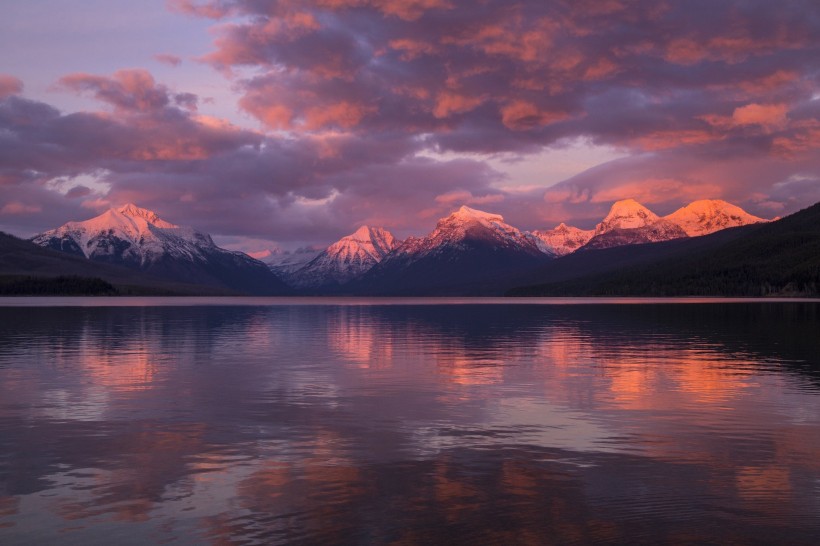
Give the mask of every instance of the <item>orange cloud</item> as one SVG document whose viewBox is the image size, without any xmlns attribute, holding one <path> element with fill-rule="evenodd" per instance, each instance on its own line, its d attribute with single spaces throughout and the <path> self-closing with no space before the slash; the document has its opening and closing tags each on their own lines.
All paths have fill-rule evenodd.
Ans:
<svg viewBox="0 0 820 546">
<path fill-rule="evenodd" d="M 702 198 L 706 196 L 719 197 L 723 194 L 723 187 L 715 183 L 695 182 L 686 182 L 672 178 L 647 178 L 642 180 L 620 184 L 615 186 L 597 191 L 589 201 L 596 203 L 607 203 L 630 197 L 644 204 L 660 203 L 676 199 L 683 202 Z"/>
<path fill-rule="evenodd" d="M 786 116 L 788 109 L 787 104 L 771 104 L 765 105 L 752 103 L 735 109 L 732 116 L 733 123 L 737 126 L 754 125 L 758 125 L 770 130 L 780 128 L 785 126 L 787 121 Z"/>
<path fill-rule="evenodd" d="M 820 148 L 820 122 L 816 120 L 808 120 L 808 121 L 797 124 L 794 133 L 788 136 L 779 136 L 773 140 L 773 149 L 779 156 L 788 157 L 794 154 Z"/>
<path fill-rule="evenodd" d="M 588 81 L 592 81 L 599 80 L 616 73 L 618 69 L 618 65 L 606 58 L 601 58 L 595 63 L 587 67 L 583 74 L 582 79 Z"/>
<path fill-rule="evenodd" d="M 453 7 L 449 1 L 445 0 L 375 0 L 374 4 L 383 12 L 388 15 L 393 15 L 405 20 L 415 20 L 422 16 L 426 11 L 434 9 L 449 9 Z"/>
<path fill-rule="evenodd" d="M 348 129 L 358 125 L 365 116 L 378 110 L 375 106 L 367 106 L 347 101 L 343 101 L 333 104 L 314 107 L 307 110 L 305 117 L 304 127 L 309 130 L 314 130 L 329 126 L 334 126 Z"/>
<path fill-rule="evenodd" d="M 526 130 L 560 121 L 569 117 L 565 112 L 550 112 L 541 110 L 535 105 L 529 102 L 521 100 L 516 100 L 504 106 L 500 110 L 503 124 L 511 130 Z"/>
<path fill-rule="evenodd" d="M 504 56 L 527 62 L 543 62 L 549 59 L 548 53 L 553 43 L 552 36 L 559 30 L 559 25 L 550 18 L 543 17 L 534 22 L 528 21 L 521 17 L 515 16 L 501 23 L 495 23 L 469 29 L 457 36 L 445 37 L 441 40 L 445 43 L 469 47 L 489 55 Z"/>
<path fill-rule="evenodd" d="M 483 102 L 483 98 L 473 97 L 451 92 L 443 92 L 438 95 L 433 110 L 433 116 L 440 119 L 448 117 L 453 114 L 467 112 L 474 109 Z"/>
<path fill-rule="evenodd" d="M 703 45 L 691 39 L 685 38 L 673 40 L 667 45 L 664 55 L 665 59 L 673 63 L 685 65 L 690 65 L 698 63 L 707 56 L 707 52 Z"/>
<path fill-rule="evenodd" d="M 239 100 L 239 105 L 272 129 L 288 129 L 293 125 L 294 113 L 291 109 L 281 104 L 260 104 L 253 95 L 247 95 Z"/>
<path fill-rule="evenodd" d="M 689 130 L 664 130 L 651 132 L 636 139 L 635 142 L 643 149 L 649 151 L 654 151 L 674 148 L 682 146 L 703 144 L 723 138 L 709 131 L 696 129 Z"/>
</svg>

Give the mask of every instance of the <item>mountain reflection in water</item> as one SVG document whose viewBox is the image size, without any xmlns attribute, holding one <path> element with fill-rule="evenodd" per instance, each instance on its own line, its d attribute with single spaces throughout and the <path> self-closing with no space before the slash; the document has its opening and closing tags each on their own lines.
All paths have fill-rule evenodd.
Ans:
<svg viewBox="0 0 820 546">
<path fill-rule="evenodd" d="M 161 307 L 0 307 L 0 544 L 140 544 L 163 542 L 186 544 L 372 544 L 771 543 L 814 544 L 820 533 L 820 303 L 743 303 L 614 305 L 372 305 L 300 305 Z"/>
</svg>

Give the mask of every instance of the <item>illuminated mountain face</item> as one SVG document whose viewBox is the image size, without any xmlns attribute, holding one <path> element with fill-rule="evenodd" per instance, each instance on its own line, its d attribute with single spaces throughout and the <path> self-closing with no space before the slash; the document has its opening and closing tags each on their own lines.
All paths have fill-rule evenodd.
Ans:
<svg viewBox="0 0 820 546">
<path fill-rule="evenodd" d="M 286 289 L 281 280 L 262 263 L 242 253 L 229 251 L 218 247 L 208 235 L 189 227 L 179 226 L 161 219 L 153 212 L 130 204 L 117 209 L 112 209 L 92 219 L 80 222 L 71 222 L 36 236 L 31 241 L 41 246 L 85 257 L 93 261 L 116 264 L 143 271 L 157 277 L 178 282 L 227 287 L 243 293 L 272 294 L 282 293 Z"/>
</svg>

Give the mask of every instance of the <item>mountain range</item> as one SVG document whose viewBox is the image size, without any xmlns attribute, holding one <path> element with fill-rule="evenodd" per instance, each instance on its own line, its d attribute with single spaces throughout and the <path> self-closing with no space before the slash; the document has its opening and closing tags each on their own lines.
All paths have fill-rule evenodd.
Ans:
<svg viewBox="0 0 820 546">
<path fill-rule="evenodd" d="M 463 206 L 438 222 L 431 234 L 400 241 L 384 229 L 364 226 L 321 251 L 303 250 L 292 253 L 269 253 L 262 258 L 292 289 L 304 294 L 406 294 L 497 293 L 499 281 L 577 251 L 648 243 L 708 234 L 722 229 L 767 221 L 724 201 L 716 200 L 697 201 L 661 218 L 631 198 L 614 203 L 606 217 L 593 229 L 586 230 L 562 224 L 551 230 L 524 231 L 507 224 L 502 216 Z"/>
<path fill-rule="evenodd" d="M 713 230 L 711 234 L 661 242 L 575 253 L 538 270 L 531 271 L 514 281 L 521 287 L 510 289 L 506 294 L 514 296 L 751 296 L 820 296 L 820 203 L 786 217 L 769 223 L 758 223 L 730 229 Z"/>
<path fill-rule="evenodd" d="M 132 205 L 110 210 L 91 220 L 69 223 L 31 238 L 36 245 L 98 264 L 128 269 L 166 282 L 181 283 L 254 295 L 300 294 L 373 295 L 498 295 L 517 286 L 543 287 L 519 289 L 536 293 L 548 284 L 557 290 L 556 283 L 572 282 L 598 274 L 611 277 L 643 263 L 646 268 L 675 254 L 732 239 L 769 222 L 722 200 L 698 200 L 662 218 L 633 199 L 614 202 L 607 216 L 591 230 L 561 224 L 550 230 L 523 231 L 505 222 L 503 216 L 463 206 L 438 222 L 429 235 L 399 240 L 384 228 L 363 226 L 324 249 L 309 247 L 292 252 L 266 252 L 250 256 L 218 247 L 207 234 L 162 220 L 154 212 Z M 572 291 L 568 284 L 558 291 Z"/>
<path fill-rule="evenodd" d="M 277 295 L 286 293 L 288 289 L 282 280 L 263 263 L 243 253 L 219 248 L 208 235 L 191 228 L 176 225 L 161 219 L 152 211 L 129 204 L 121 208 L 111 209 L 92 219 L 79 222 L 70 222 L 36 236 L 30 240 L 40 246 L 106 264 L 115 265 L 142 272 L 152 277 L 168 281 L 222 288 L 240 293 L 259 295 Z"/>
</svg>

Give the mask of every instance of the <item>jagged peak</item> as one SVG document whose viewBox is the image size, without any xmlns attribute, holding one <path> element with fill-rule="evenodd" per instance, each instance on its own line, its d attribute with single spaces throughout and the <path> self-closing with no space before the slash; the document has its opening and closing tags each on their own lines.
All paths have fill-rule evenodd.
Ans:
<svg viewBox="0 0 820 546">
<path fill-rule="evenodd" d="M 129 203 L 115 210 L 118 212 L 127 216 L 142 218 L 152 223 L 160 222 L 160 219 L 156 213 L 150 210 L 142 208 L 132 203 Z"/>
<path fill-rule="evenodd" d="M 342 239 L 361 241 L 372 241 L 375 239 L 393 239 L 394 237 L 389 231 L 382 227 L 373 227 L 365 225 L 362 225 L 353 233 L 344 237 Z"/>
<path fill-rule="evenodd" d="M 340 253 L 346 255 L 353 253 L 358 253 L 375 254 L 380 256 L 387 253 L 398 245 L 399 243 L 391 233 L 382 227 L 374 227 L 363 225 L 357 229 L 354 233 L 343 237 L 328 247 L 325 252 L 336 255 Z"/>
<path fill-rule="evenodd" d="M 373 230 L 378 228 L 372 228 L 366 225 L 362 225 L 352 234 L 347 236 L 347 238 L 352 238 L 362 240 L 367 240 L 371 238 Z"/>
<path fill-rule="evenodd" d="M 563 222 L 561 222 L 551 230 L 547 231 L 554 232 L 578 232 L 591 231 L 589 230 L 585 230 L 574 226 L 568 225 Z"/>
</svg>

